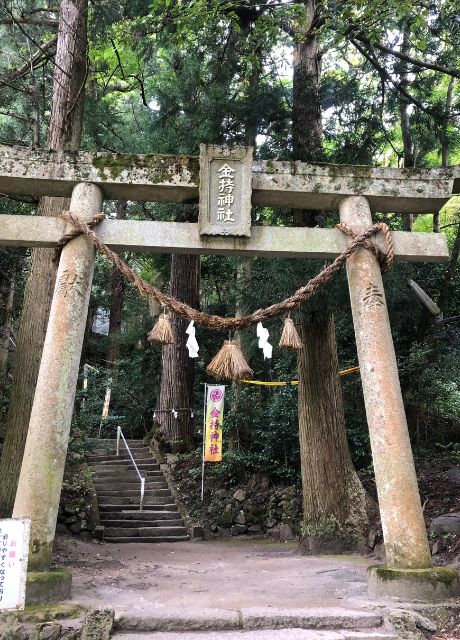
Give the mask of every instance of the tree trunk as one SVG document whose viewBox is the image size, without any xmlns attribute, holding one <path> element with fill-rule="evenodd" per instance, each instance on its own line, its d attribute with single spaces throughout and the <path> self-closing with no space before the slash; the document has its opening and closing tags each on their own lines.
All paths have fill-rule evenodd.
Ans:
<svg viewBox="0 0 460 640">
<path fill-rule="evenodd" d="M 448 295 L 453 277 L 457 268 L 458 260 L 460 252 L 460 224 L 457 229 L 457 233 L 453 247 L 449 266 L 442 284 L 440 295 L 438 301 L 438 305 L 442 312 L 445 310 Z M 449 149 L 448 126 L 452 108 L 453 92 L 455 85 L 455 78 L 451 78 L 448 87 L 445 109 L 445 119 L 442 134 L 441 145 L 442 143 L 442 166 L 446 167 L 449 163 Z M 434 213 L 433 222 L 433 232 L 439 232 L 439 211 Z"/>
<path fill-rule="evenodd" d="M 236 298 L 235 317 L 241 317 L 249 311 L 245 296 L 245 292 L 251 289 L 252 271 L 252 258 L 238 255 L 236 271 Z M 254 157 L 256 152 L 258 124 L 257 110 L 254 106 L 247 114 L 245 125 L 245 137 L 244 142 L 246 146 L 252 146 Z M 257 48 L 254 54 L 253 70 L 249 78 L 247 98 L 256 97 L 259 89 L 261 68 L 261 49 Z M 248 441 L 247 426 L 245 420 L 238 420 L 237 431 L 229 434 L 228 448 L 231 452 Z M 231 385 L 232 399 L 230 410 L 233 415 L 240 414 L 241 385 L 233 381 Z M 240 340 L 244 354 L 248 336 L 248 332 L 235 331 L 235 338 Z"/>
<path fill-rule="evenodd" d="M 450 259 L 448 268 L 441 286 L 440 294 L 438 300 L 438 306 L 443 313 L 445 310 L 449 292 L 453 278 L 457 269 L 460 252 L 460 223 L 457 228 L 457 232 Z"/>
<path fill-rule="evenodd" d="M 453 95 L 456 79 L 452 77 L 449 82 L 446 98 L 444 120 L 441 135 L 441 162 L 443 167 L 447 167 L 449 164 L 449 124 L 451 120 L 451 115 Z M 433 232 L 439 233 L 440 229 L 439 214 L 439 210 L 433 213 Z"/>
<path fill-rule="evenodd" d="M 250 444 L 250 435 L 247 422 L 244 418 L 245 412 L 243 407 L 240 407 L 241 403 L 241 384 L 234 382 L 231 383 L 232 399 L 230 410 L 232 414 L 241 416 L 239 420 L 235 421 L 237 425 L 236 431 L 229 433 L 228 450 L 233 451 L 239 448 L 243 449 Z M 240 257 L 238 259 L 236 273 L 236 300 L 235 317 L 241 317 L 248 313 L 248 305 L 245 299 L 245 291 L 250 290 L 252 278 L 252 258 Z M 240 340 L 243 352 L 244 353 L 247 346 L 247 342 L 250 337 L 247 332 L 235 331 L 235 338 Z"/>
<path fill-rule="evenodd" d="M 299 386 L 299 436 L 301 452 L 301 466 L 303 493 L 304 539 L 303 549 L 311 553 L 324 552 L 338 552 L 347 548 L 360 548 L 365 546 L 366 532 L 369 524 L 368 513 L 369 500 L 352 464 L 345 429 L 342 394 L 338 371 L 338 363 L 333 316 L 308 317 L 302 314 L 301 335 L 304 346 L 300 353 L 298 364 Z"/>
<path fill-rule="evenodd" d="M 159 426 L 157 436 L 158 440 L 169 442 L 173 451 L 187 451 L 191 449 L 193 433 L 193 420 L 191 414 L 193 398 L 194 372 L 194 360 L 189 357 L 186 345 L 187 336 L 185 332 L 189 321 L 180 317 L 175 314 L 171 314 L 171 322 L 177 343 L 163 346 L 162 353 L 162 364 L 160 388 L 155 415 L 155 421 Z M 171 295 L 195 308 L 199 308 L 200 258 L 195 255 L 182 255 L 176 254 L 171 256 L 171 272 L 170 291 Z M 182 220 L 191 218 L 191 212 L 196 208 L 185 205 Z M 177 410 L 177 418 L 172 414 L 172 409 Z"/>
<path fill-rule="evenodd" d="M 109 333 L 110 345 L 107 354 L 107 367 L 112 368 L 115 361 L 119 360 L 120 352 L 120 341 L 119 341 L 121 330 L 122 315 L 125 287 L 125 278 L 117 268 L 113 266 L 111 277 L 111 299 L 109 325 Z M 127 201 L 117 201 L 115 206 L 117 213 L 117 219 L 126 219 L 127 209 Z"/>
<path fill-rule="evenodd" d="M 295 35 L 295 43 L 293 55 L 293 96 L 292 131 L 294 159 L 306 162 L 316 162 L 321 161 L 323 155 L 322 148 L 322 125 L 320 95 L 321 77 L 321 58 L 319 42 L 314 33 L 315 22 L 317 18 L 316 11 L 316 0 L 306 0 L 298 4 L 304 4 L 307 14 L 306 23 L 299 27 Z"/>
<path fill-rule="evenodd" d="M 414 146 L 411 133 L 409 107 L 407 100 L 403 99 L 400 94 L 399 101 L 400 124 L 403 144 L 403 164 L 404 168 L 410 168 L 415 166 L 415 159 Z M 407 91 L 410 85 L 409 76 L 408 63 L 403 60 L 399 60 L 398 67 L 401 88 Z M 403 214 L 403 229 L 406 231 L 411 231 L 413 226 L 414 218 L 414 214 Z M 403 40 L 401 48 L 401 53 L 408 54 L 410 47 L 410 41 L 406 28 L 403 34 Z"/>
<path fill-rule="evenodd" d="M 305 532 L 303 550 L 307 552 L 324 551 L 337 551 L 343 548 L 361 548 L 369 523 L 367 496 L 352 465 L 346 435 L 333 316 L 326 312 L 321 317 L 302 314 L 302 336 L 303 348 L 299 356 L 299 432 Z M 315 0 L 304 1 L 308 19 L 296 35 L 293 62 L 293 123 L 292 127 L 294 159 L 310 162 L 323 160 L 320 94 L 321 70 L 319 43 L 315 35 L 314 28 L 317 17 Z M 295 211 L 295 225 L 313 226 L 319 223 L 319 211 Z"/>
<path fill-rule="evenodd" d="M 54 260 L 54 251 L 49 249 L 35 249 L 32 253 L 30 272 L 25 288 L 23 308 L 17 343 L 14 380 L 7 423 L 6 435 L 0 465 L 0 511 L 9 514 L 13 506 L 22 459 L 48 318 L 57 266 Z M 48 136 L 48 147 L 53 150 L 77 150 L 80 145 L 84 98 L 84 90 L 87 68 L 87 37 L 86 32 L 87 0 L 62 0 L 60 7 L 58 38 L 55 60 L 52 105 Z M 37 215 L 56 216 L 69 205 L 69 199 L 43 197 L 39 200 Z"/>
<path fill-rule="evenodd" d="M 323 160 L 322 137 L 322 122 L 320 96 L 321 76 L 321 57 L 319 43 L 314 33 L 314 25 L 317 18 L 316 9 L 316 0 L 305 0 L 299 3 L 304 5 L 307 17 L 305 23 L 297 29 L 293 54 L 293 97 L 292 120 L 292 138 L 294 159 L 304 162 L 319 162 Z M 294 210 L 294 225 L 299 226 L 314 226 L 319 223 L 321 212 L 314 210 Z"/>
<path fill-rule="evenodd" d="M 451 118 L 451 114 L 453 97 L 453 93 L 456 81 L 455 77 L 451 77 L 449 83 L 446 97 L 445 110 L 445 117 L 442 130 L 441 139 L 441 144 L 442 166 L 445 167 L 449 165 L 449 133 L 448 129 Z"/>
<path fill-rule="evenodd" d="M 12 319 L 11 315 L 13 306 L 15 287 L 15 281 L 12 275 L 8 277 L 4 276 L 0 272 L 0 384 L 6 375 L 10 337 L 12 325 Z"/>
</svg>

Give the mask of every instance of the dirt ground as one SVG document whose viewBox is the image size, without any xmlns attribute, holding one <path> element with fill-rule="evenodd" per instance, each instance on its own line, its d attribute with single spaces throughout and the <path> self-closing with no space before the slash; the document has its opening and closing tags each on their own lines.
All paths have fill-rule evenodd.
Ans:
<svg viewBox="0 0 460 640">
<path fill-rule="evenodd" d="M 328 607 L 369 611 L 376 603 L 369 600 L 367 593 L 366 570 L 376 559 L 357 555 L 339 556 L 301 556 L 297 554 L 297 544 L 243 538 L 213 541 L 197 541 L 180 543 L 140 544 L 135 543 L 122 545 L 85 541 L 66 536 L 57 536 L 54 555 L 56 566 L 66 566 L 71 570 L 73 579 L 72 602 L 98 608 L 114 608 L 116 616 L 128 615 L 141 616 L 164 610 L 199 609 L 218 609 L 235 610 L 254 607 L 267 607 L 292 609 L 301 608 Z M 431 636 L 431 640 L 460 640 L 460 626 L 453 629 L 442 629 Z"/>
<path fill-rule="evenodd" d="M 365 572 L 370 560 L 357 556 L 300 557 L 296 552 L 296 545 L 252 540 L 199 541 L 170 544 L 100 544 L 62 537 L 57 542 L 57 562 L 71 569 L 73 577 L 72 600 L 90 606 L 108 606 L 114 608 L 117 615 L 142 613 L 164 607 L 220 608 L 231 609 L 265 606 L 282 608 L 327 607 L 351 607 L 358 609 L 366 606 L 367 601 Z"/>
</svg>

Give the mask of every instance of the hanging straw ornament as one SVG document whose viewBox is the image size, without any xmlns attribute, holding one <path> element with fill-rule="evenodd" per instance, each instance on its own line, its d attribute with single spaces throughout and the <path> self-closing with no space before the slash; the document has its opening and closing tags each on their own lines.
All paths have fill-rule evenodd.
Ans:
<svg viewBox="0 0 460 640">
<path fill-rule="evenodd" d="M 210 375 L 218 379 L 237 380 L 243 380 L 252 378 L 253 373 L 246 361 L 241 350 L 241 346 L 239 341 L 230 339 L 225 341 L 223 346 L 209 364 L 206 370 Z"/>
<path fill-rule="evenodd" d="M 284 322 L 284 326 L 280 340 L 279 347 L 283 348 L 297 351 L 302 348 L 302 343 L 294 323 L 292 319 L 288 315 Z"/>
<path fill-rule="evenodd" d="M 159 318 L 157 322 L 148 335 L 148 340 L 151 342 L 157 342 L 163 344 L 175 344 L 176 341 L 169 317 L 165 312 Z"/>
</svg>

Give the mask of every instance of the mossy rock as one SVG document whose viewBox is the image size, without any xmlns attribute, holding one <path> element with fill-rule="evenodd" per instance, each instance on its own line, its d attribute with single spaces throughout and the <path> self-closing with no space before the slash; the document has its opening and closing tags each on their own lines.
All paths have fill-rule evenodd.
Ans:
<svg viewBox="0 0 460 640">
<path fill-rule="evenodd" d="M 229 526 L 233 524 L 234 518 L 234 516 L 231 511 L 228 511 L 224 510 L 216 519 L 216 524 L 220 527 L 225 527 Z"/>
<path fill-rule="evenodd" d="M 387 620 L 398 633 L 398 637 L 404 640 L 426 640 L 427 637 L 423 631 L 417 627 L 417 619 L 413 612 L 405 611 L 397 611 L 388 613 Z"/>
<path fill-rule="evenodd" d="M 86 617 L 81 632 L 81 640 L 109 640 L 114 624 L 114 611 L 110 609 L 95 610 L 89 611 Z"/>
<path fill-rule="evenodd" d="M 23 623 L 40 623 L 60 619 L 75 619 L 83 615 L 88 609 L 84 606 L 76 604 L 58 603 L 54 604 L 38 604 L 26 606 L 24 610 L 8 612 L 0 615 L 0 623 L 8 616 L 14 616 L 15 619 Z"/>
<path fill-rule="evenodd" d="M 60 569 L 54 569 L 47 571 L 28 572 L 26 579 L 26 604 L 29 605 L 49 603 L 55 603 L 70 598 L 72 579 L 70 571 L 66 569 L 62 568 Z"/>
<path fill-rule="evenodd" d="M 25 636 L 22 632 L 21 626 L 15 616 L 8 612 L 9 613 L 0 614 L 0 638 L 7 640 L 23 640 Z"/>
</svg>

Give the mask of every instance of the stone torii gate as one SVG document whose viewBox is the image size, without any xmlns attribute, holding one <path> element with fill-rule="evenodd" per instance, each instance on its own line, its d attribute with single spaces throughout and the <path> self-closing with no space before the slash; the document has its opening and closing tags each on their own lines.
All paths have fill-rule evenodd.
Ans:
<svg viewBox="0 0 460 640">
<path fill-rule="evenodd" d="M 460 167 L 436 169 L 398 169 L 272 161 L 252 161 L 249 150 L 202 147 L 201 162 L 194 156 L 147 156 L 83 152 L 56 152 L 0 146 L 0 193 L 71 197 L 70 210 L 86 223 L 102 210 L 103 199 L 170 202 L 194 202 L 200 194 L 200 224 L 105 219 L 95 230 L 100 240 L 116 251 L 157 252 L 329 259 L 338 256 L 347 246 L 348 239 L 337 229 L 249 226 L 250 204 L 310 209 L 339 209 L 340 219 L 357 234 L 372 226 L 371 212 L 420 213 L 438 211 L 454 193 L 460 192 Z M 380 267 L 375 254 L 362 247 L 347 261 L 347 274 L 388 566 L 371 568 L 368 581 L 374 593 L 423 598 L 446 598 L 459 586 L 456 571 L 432 567 L 405 416 Z M 29 563 L 31 580 L 61 588 L 61 597 L 65 595 L 64 586 L 49 569 L 83 339 L 95 259 L 94 247 L 86 237 L 78 236 L 62 249 L 14 509 L 13 517 L 31 516 Z M 59 219 L 33 216 L 0 215 L 0 245 L 40 247 L 55 247 L 72 226 Z M 444 234 L 392 232 L 395 260 L 440 262 L 449 256 Z M 219 192 L 232 195 L 233 199 L 218 200 Z M 236 180 L 219 182 L 223 175 Z M 233 189 L 219 188 L 232 183 Z"/>
</svg>

